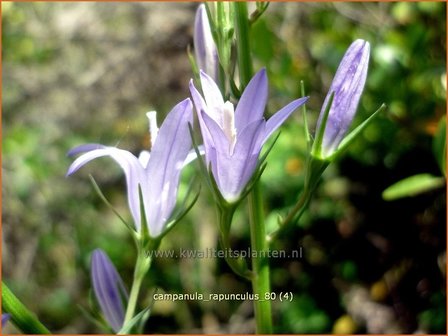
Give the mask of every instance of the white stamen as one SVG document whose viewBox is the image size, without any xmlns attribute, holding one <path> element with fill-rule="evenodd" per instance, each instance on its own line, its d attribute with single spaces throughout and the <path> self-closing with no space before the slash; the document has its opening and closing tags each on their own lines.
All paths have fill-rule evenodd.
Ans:
<svg viewBox="0 0 448 336">
<path fill-rule="evenodd" d="M 234 117 L 234 107 L 232 103 L 228 101 L 224 103 L 222 110 L 223 124 L 222 122 L 223 127 L 223 131 L 224 133 L 227 137 L 229 141 L 230 145 L 229 150 L 230 154 L 233 154 L 234 147 L 236 142 L 236 133 Z"/>
<path fill-rule="evenodd" d="M 156 140 L 158 133 L 159 128 L 158 128 L 157 124 L 157 120 L 156 118 L 157 112 L 155 111 L 150 111 L 146 113 L 146 114 L 149 120 L 149 131 L 150 135 L 151 147 L 153 146 Z"/>
</svg>

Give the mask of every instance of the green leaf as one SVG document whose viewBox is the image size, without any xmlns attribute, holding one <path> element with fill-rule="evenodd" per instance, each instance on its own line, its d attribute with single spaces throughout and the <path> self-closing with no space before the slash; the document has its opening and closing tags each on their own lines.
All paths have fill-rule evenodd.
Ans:
<svg viewBox="0 0 448 336">
<path fill-rule="evenodd" d="M 2 280 L 2 306 L 3 312 L 11 314 L 11 319 L 14 325 L 24 333 L 27 334 L 51 334 L 49 330 L 38 320 L 34 313 L 28 310 L 12 292 Z"/>
<path fill-rule="evenodd" d="M 311 155 L 316 157 L 318 158 L 322 158 L 322 145 L 330 110 L 333 102 L 334 96 L 334 92 L 332 92 L 330 96 L 329 100 L 325 108 L 324 112 L 319 129 L 316 132 L 316 137 L 311 150 Z"/>
<path fill-rule="evenodd" d="M 445 179 L 441 177 L 434 176 L 430 174 L 419 174 L 412 176 L 408 177 L 393 184 L 383 191 L 382 196 L 384 200 L 389 201 L 398 199 L 406 197 L 410 197 L 435 189 L 439 188 L 445 185 Z"/>
<path fill-rule="evenodd" d="M 433 140 L 433 151 L 442 173 L 446 176 L 446 118 L 444 115 L 439 122 L 438 128 Z"/>
<path fill-rule="evenodd" d="M 135 316 L 127 323 L 126 323 L 118 333 L 119 335 L 130 334 L 133 327 L 138 325 L 142 321 L 146 320 L 149 317 L 150 311 L 151 306 L 149 306 Z"/>
</svg>

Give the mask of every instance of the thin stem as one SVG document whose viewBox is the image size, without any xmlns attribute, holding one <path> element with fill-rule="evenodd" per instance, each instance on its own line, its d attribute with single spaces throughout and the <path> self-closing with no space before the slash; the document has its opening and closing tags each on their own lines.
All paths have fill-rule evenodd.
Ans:
<svg viewBox="0 0 448 336">
<path fill-rule="evenodd" d="M 236 208 L 218 209 L 219 217 L 220 239 L 221 246 L 225 251 L 225 259 L 227 263 L 233 272 L 248 280 L 251 280 L 252 276 L 245 263 L 244 259 L 241 258 L 237 259 L 231 257 L 233 256 L 229 256 L 227 252 L 231 250 L 229 239 L 230 228 L 234 213 Z"/>
<path fill-rule="evenodd" d="M 235 15 L 235 23 L 236 33 L 238 68 L 239 70 L 240 82 L 243 89 L 249 82 L 252 76 L 252 62 L 250 54 L 249 24 L 248 15 L 247 3 L 242 1 L 240 3 L 239 1 L 234 3 Z M 240 91 L 243 92 L 242 88 Z"/>
<path fill-rule="evenodd" d="M 254 185 L 249 197 L 251 244 L 251 248 L 258 255 L 252 258 L 252 285 L 254 294 L 259 294 L 259 300 L 254 300 L 254 307 L 256 323 L 256 332 L 260 334 L 272 334 L 272 324 L 271 301 L 265 299 L 265 295 L 270 292 L 270 274 L 268 261 L 265 257 L 268 250 L 268 243 L 266 239 L 264 217 L 261 191 L 258 180 Z M 252 61 L 250 53 L 250 46 L 249 31 L 250 27 L 246 2 L 234 2 L 235 16 L 235 23 L 238 63 L 239 73 L 242 93 L 252 77 Z"/>
<path fill-rule="evenodd" d="M 134 317 L 136 306 L 137 301 L 141 285 L 145 275 L 149 269 L 151 262 L 151 258 L 147 257 L 143 251 L 139 251 L 137 257 L 136 264 L 134 272 L 134 277 L 132 286 L 131 291 L 129 297 L 124 323 L 123 325 L 125 325 Z"/>
<path fill-rule="evenodd" d="M 260 187 L 258 182 L 254 185 L 252 193 L 249 196 L 250 218 L 251 247 L 256 255 L 252 257 L 252 282 L 253 292 L 259 294 L 259 300 L 255 300 L 254 304 L 256 323 L 256 333 L 261 334 L 272 334 L 272 322 L 271 301 L 265 299 L 265 295 L 270 293 L 270 275 L 269 260 L 265 257 L 267 256 L 269 247 L 266 238 L 264 218 L 262 203 L 262 199 Z"/>
<path fill-rule="evenodd" d="M 310 198 L 310 194 L 307 189 L 304 189 L 299 199 L 292 210 L 288 214 L 281 224 L 280 228 L 276 231 L 268 236 L 268 241 L 271 242 L 276 238 L 288 227 L 291 222 L 297 222 L 303 213 L 307 206 L 309 202 Z"/>
</svg>

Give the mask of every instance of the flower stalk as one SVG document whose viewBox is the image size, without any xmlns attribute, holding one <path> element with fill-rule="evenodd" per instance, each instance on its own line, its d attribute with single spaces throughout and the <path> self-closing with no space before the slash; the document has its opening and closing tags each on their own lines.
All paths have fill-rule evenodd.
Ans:
<svg viewBox="0 0 448 336">
<path fill-rule="evenodd" d="M 264 217 L 262 201 L 262 193 L 259 185 L 259 181 L 256 181 L 249 196 L 251 248 L 259 254 L 256 258 L 252 258 L 252 284 L 253 292 L 259 294 L 260 300 L 254 301 L 254 311 L 256 323 L 256 333 L 261 334 L 272 334 L 272 312 L 270 300 L 263 300 L 265 294 L 270 292 L 270 277 L 269 260 L 257 257 L 265 254 L 260 252 L 267 251 L 268 247 L 266 238 Z M 252 77 L 252 60 L 250 54 L 249 23 L 247 3 L 243 2 L 234 2 L 235 14 L 235 20 L 237 47 L 238 66 L 241 86 L 241 92 L 246 87 Z"/>
<path fill-rule="evenodd" d="M 133 281 L 130 294 L 123 325 L 125 326 L 134 316 L 138 297 L 142 282 L 151 265 L 151 258 L 149 258 L 145 255 L 144 251 L 138 251 L 136 263 L 134 273 Z"/>
</svg>

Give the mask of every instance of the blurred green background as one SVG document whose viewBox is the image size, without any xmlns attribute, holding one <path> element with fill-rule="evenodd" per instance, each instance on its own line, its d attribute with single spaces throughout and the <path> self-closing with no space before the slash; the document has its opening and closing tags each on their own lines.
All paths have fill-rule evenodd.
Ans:
<svg viewBox="0 0 448 336">
<path fill-rule="evenodd" d="M 432 149 L 438 123 L 446 112 L 446 4 L 441 2 L 339 3 L 273 3 L 252 29 L 252 46 L 256 69 L 267 66 L 270 84 L 268 111 L 273 112 L 300 95 L 299 80 L 306 82 L 310 126 L 314 125 L 331 80 L 344 51 L 356 37 L 371 42 L 370 70 L 355 124 L 367 118 L 383 101 L 389 107 L 340 160 L 326 171 L 315 197 L 297 227 L 275 243 L 274 248 L 289 250 L 303 248 L 302 259 L 271 259 L 272 290 L 277 293 L 288 291 L 294 294 L 293 302 L 273 302 L 276 333 L 446 333 L 446 194 L 444 188 L 392 201 L 382 200 L 382 190 L 405 177 L 422 173 L 443 176 Z M 185 50 L 191 45 L 196 3 L 22 3 L 2 2 L 2 178 L 2 278 L 23 302 L 55 333 L 85 333 L 102 332 L 82 314 L 80 307 L 89 308 L 90 283 L 89 274 L 90 252 L 99 247 L 107 251 L 129 288 L 136 251 L 126 229 L 94 192 L 87 176 L 92 173 L 105 194 L 122 214 L 129 217 L 122 173 L 110 159 L 96 160 L 69 179 L 64 176 L 71 161 L 65 154 L 71 147 L 92 141 L 115 146 L 137 153 L 148 145 L 146 110 L 159 110 L 159 121 L 176 103 L 188 95 L 188 82 L 192 75 Z M 254 332 L 252 302 L 223 301 L 218 303 L 189 301 L 185 302 L 157 302 L 145 330 L 149 333 L 229 333 Z M 235 276 L 222 259 L 157 259 L 145 281 L 140 308 L 150 303 L 151 287 L 171 293 L 250 293 L 251 285 Z M 284 214 L 297 198 L 303 183 L 305 151 L 301 115 L 298 111 L 286 124 L 268 160 L 268 166 L 262 180 L 269 226 L 275 225 L 278 212 Z M 205 187 L 198 202 L 186 219 L 165 239 L 160 249 L 204 249 L 218 246 L 214 208 Z M 250 244 L 246 210 L 243 206 L 232 226 L 234 248 L 244 249 Z M 182 190 L 197 172 L 194 164 L 183 175 Z M 14 333 L 18 330 L 9 324 L 3 332 Z"/>
</svg>

